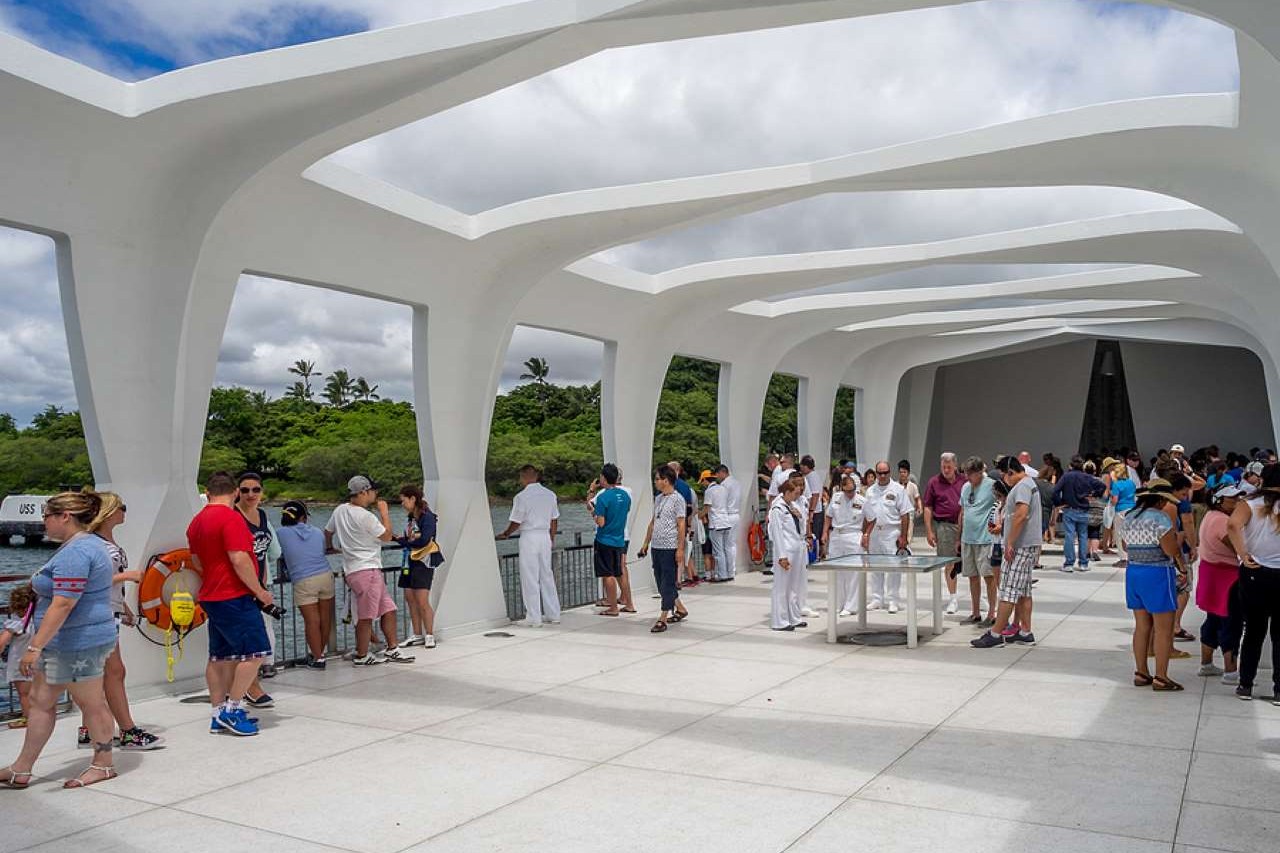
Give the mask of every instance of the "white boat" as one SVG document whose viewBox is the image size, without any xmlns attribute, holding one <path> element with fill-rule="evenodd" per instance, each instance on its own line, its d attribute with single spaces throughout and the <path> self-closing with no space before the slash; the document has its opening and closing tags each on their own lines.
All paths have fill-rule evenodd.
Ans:
<svg viewBox="0 0 1280 853">
<path fill-rule="evenodd" d="M 11 495 L 4 498 L 0 505 L 0 544 L 8 544 L 12 536 L 23 536 L 28 543 L 37 543 L 43 540 L 44 529 L 42 512 L 48 495 Z"/>
</svg>

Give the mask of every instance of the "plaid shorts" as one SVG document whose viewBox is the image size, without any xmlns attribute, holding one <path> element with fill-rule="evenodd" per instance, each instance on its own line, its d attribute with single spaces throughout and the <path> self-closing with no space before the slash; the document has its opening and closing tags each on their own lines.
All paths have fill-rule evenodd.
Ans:
<svg viewBox="0 0 1280 853">
<path fill-rule="evenodd" d="M 1001 601 L 1016 604 L 1022 597 L 1030 596 L 1032 585 L 1032 572 L 1037 562 L 1040 550 L 1039 545 L 1015 549 L 1009 562 L 1004 564 L 1000 577 L 998 594 Z"/>
</svg>

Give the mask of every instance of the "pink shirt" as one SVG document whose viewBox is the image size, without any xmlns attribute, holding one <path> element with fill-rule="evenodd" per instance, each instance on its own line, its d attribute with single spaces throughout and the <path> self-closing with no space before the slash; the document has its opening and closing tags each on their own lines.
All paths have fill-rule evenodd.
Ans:
<svg viewBox="0 0 1280 853">
<path fill-rule="evenodd" d="M 1200 555 L 1202 560 L 1234 566 L 1237 564 L 1236 554 L 1229 544 L 1225 544 L 1221 541 L 1227 534 L 1229 516 L 1225 513 L 1215 510 L 1207 513 L 1202 520 L 1199 530 Z"/>
</svg>

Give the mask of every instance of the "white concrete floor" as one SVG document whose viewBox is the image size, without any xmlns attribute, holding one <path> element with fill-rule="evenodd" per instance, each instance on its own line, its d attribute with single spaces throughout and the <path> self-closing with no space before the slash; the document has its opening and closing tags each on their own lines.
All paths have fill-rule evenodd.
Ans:
<svg viewBox="0 0 1280 853">
<path fill-rule="evenodd" d="M 419 655 L 416 665 L 358 669 L 335 661 L 326 672 L 290 671 L 269 684 L 278 704 L 262 716 L 263 734 L 256 738 L 211 737 L 206 708 L 163 699 L 137 703 L 137 719 L 169 740 L 162 752 L 117 755 L 121 777 L 86 791 L 64 791 L 56 784 L 88 762 L 73 746 L 76 721 L 63 717 L 29 791 L 0 791 L 0 851 L 322 851 L 680 851 L 750 853 L 772 851 L 1071 851 L 1240 851 L 1270 853 L 1280 850 L 1280 709 L 1264 702 L 1240 703 L 1220 681 L 1195 677 L 1195 659 L 1173 663 L 1185 693 L 1157 694 L 1130 686 L 1129 625 L 1121 574 L 1108 567 L 1083 575 L 1044 571 L 1036 591 L 1036 648 L 970 649 L 973 630 L 955 624 L 914 650 L 826 645 L 823 617 L 793 635 L 767 630 L 768 586 L 759 573 L 683 594 L 693 618 L 661 635 L 647 633 L 655 603 L 645 596 L 642 615 L 606 620 L 588 609 L 567 612 L 562 626 L 511 630 L 513 638 L 457 637 Z M 21 732 L 0 732 L 0 762 L 16 754 Z M 810 583 L 811 603 L 825 602 L 823 578 Z M 1199 615 L 1190 613 L 1184 624 L 1198 634 Z M 875 622 L 903 621 L 880 612 Z"/>
</svg>

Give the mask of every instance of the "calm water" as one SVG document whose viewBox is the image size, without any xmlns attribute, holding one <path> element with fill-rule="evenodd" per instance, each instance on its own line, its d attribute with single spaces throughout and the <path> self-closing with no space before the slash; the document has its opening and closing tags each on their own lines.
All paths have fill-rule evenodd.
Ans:
<svg viewBox="0 0 1280 853">
<path fill-rule="evenodd" d="M 20 546 L 0 547 L 0 575 L 18 574 L 29 575 L 38 569 L 49 556 L 52 546 L 28 547 Z M 589 544 L 593 539 L 594 524 L 582 503 L 578 501 L 564 501 L 561 505 L 559 546 L 574 545 L 575 534 L 583 533 L 583 544 Z M 509 503 L 491 506 L 491 517 L 495 533 L 505 529 L 510 510 Z M 391 519 L 396 532 L 402 532 L 405 522 L 405 514 L 398 504 L 392 504 L 390 511 Z M 332 512 L 329 507 L 317 507 L 312 510 L 312 523 L 322 528 Z M 497 542 L 498 553 L 502 555 L 515 553 L 517 545 L 514 541 Z M 278 525 L 280 521 L 280 509 L 268 506 L 267 511 L 273 524 Z M 130 554 L 132 564 L 140 564 L 145 557 Z M 340 565 L 336 557 L 330 560 L 336 569 Z"/>
</svg>

